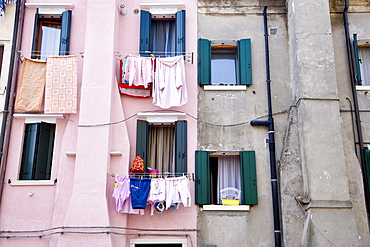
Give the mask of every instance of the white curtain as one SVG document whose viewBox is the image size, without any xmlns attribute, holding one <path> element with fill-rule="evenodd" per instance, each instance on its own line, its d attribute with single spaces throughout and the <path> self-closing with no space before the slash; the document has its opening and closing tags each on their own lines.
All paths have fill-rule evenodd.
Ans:
<svg viewBox="0 0 370 247">
<path fill-rule="evenodd" d="M 159 56 L 174 56 L 173 52 L 175 52 L 175 20 L 156 20 L 152 21 L 152 40 L 153 42 L 152 46 L 152 51 L 154 55 Z"/>
<path fill-rule="evenodd" d="M 361 60 L 360 66 L 361 72 L 362 81 L 362 85 L 370 85 L 370 48 L 368 47 L 359 47 L 359 57 Z"/>
<path fill-rule="evenodd" d="M 239 157 L 222 157 L 218 158 L 218 176 L 217 189 L 218 193 L 217 194 L 217 198 L 218 204 L 221 204 L 220 191 L 225 188 L 230 187 L 237 188 L 235 189 L 241 190 L 240 168 L 240 164 Z"/>
<path fill-rule="evenodd" d="M 41 46 L 40 50 L 41 54 L 41 59 L 45 60 L 48 55 L 58 55 L 59 53 L 60 37 L 61 31 L 61 27 L 60 25 L 50 24 L 46 24 L 42 26 L 42 31 Z"/>
<path fill-rule="evenodd" d="M 149 127 L 149 154 L 148 167 L 153 169 L 157 169 L 159 173 L 167 173 L 165 172 L 174 173 L 175 171 L 175 160 L 174 162 L 175 157 L 174 152 L 175 148 L 175 144 L 174 140 L 175 136 L 174 131 L 174 127 Z"/>
</svg>

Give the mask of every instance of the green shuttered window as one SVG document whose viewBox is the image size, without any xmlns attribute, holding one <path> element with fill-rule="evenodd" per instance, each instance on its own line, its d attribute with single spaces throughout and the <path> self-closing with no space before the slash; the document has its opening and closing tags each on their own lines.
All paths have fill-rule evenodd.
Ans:
<svg viewBox="0 0 370 247">
<path fill-rule="evenodd" d="M 354 56 L 356 71 L 355 76 L 356 74 L 356 84 L 358 85 L 369 86 L 370 84 L 370 45 L 368 41 L 369 40 L 358 40 L 357 38 L 357 34 L 353 34 L 353 46 Z"/>
<path fill-rule="evenodd" d="M 50 180 L 52 162 L 54 142 L 55 132 L 55 124 L 51 124 L 42 122 L 40 123 L 27 124 L 25 128 L 24 140 L 20 173 L 19 180 Z"/>
<path fill-rule="evenodd" d="M 211 198 L 212 190 L 213 186 L 215 191 L 217 187 L 214 181 L 213 175 L 211 174 L 212 168 L 210 162 L 210 152 L 197 150 L 195 153 L 195 198 L 196 204 L 203 205 L 213 204 L 215 203 Z M 241 204 L 248 205 L 257 205 L 258 203 L 257 187 L 256 166 L 255 151 L 242 151 L 239 153 L 240 165 L 241 196 Z"/>
<path fill-rule="evenodd" d="M 151 127 L 147 121 L 141 120 L 137 120 L 136 150 L 136 154 L 139 154 L 144 161 L 145 168 L 148 168 L 149 164 L 151 168 L 160 170 L 162 172 L 167 172 L 179 174 L 187 173 L 187 121 L 184 120 L 176 121 L 173 127 L 169 126 L 165 127 Z M 157 128 L 174 129 L 174 142 L 172 138 L 171 131 L 167 132 L 159 131 L 160 139 L 159 137 L 154 140 L 151 140 L 150 136 L 152 129 Z M 163 165 L 161 168 L 157 167 L 159 162 L 153 162 L 153 160 L 157 161 L 160 160 Z M 148 156 L 159 155 L 166 156 L 161 158 L 155 157 L 150 157 Z M 161 160 L 169 160 L 168 162 Z M 149 150 L 154 149 L 156 150 Z"/>
<path fill-rule="evenodd" d="M 186 26 L 186 11 L 182 10 L 178 11 L 172 18 L 165 18 L 162 20 L 159 18 L 153 18 L 151 13 L 145 10 L 141 10 L 140 15 L 140 30 L 139 53 L 142 56 L 147 56 L 152 53 L 156 55 L 166 55 L 172 56 L 181 55 L 185 55 L 186 33 L 185 34 Z M 166 22 L 170 25 L 165 26 L 169 29 L 163 30 L 163 26 L 158 23 L 160 22 Z M 164 31 L 166 35 L 162 35 Z M 172 27 L 172 23 L 174 24 Z"/>
<path fill-rule="evenodd" d="M 51 17 L 42 17 L 39 13 L 39 9 L 37 9 L 35 14 L 33 35 L 32 52 L 31 57 L 45 59 L 49 55 L 69 55 L 70 34 L 72 15 L 72 11 L 70 10 L 62 12 L 61 18 Z"/>
<path fill-rule="evenodd" d="M 235 84 L 242 85 L 252 85 L 252 71 L 251 48 L 251 39 L 242 39 L 237 41 L 236 60 L 235 67 L 237 83 Z M 213 52 L 212 53 L 213 49 L 211 45 L 211 41 L 207 39 L 198 39 L 198 85 L 212 85 L 212 69 L 213 65 L 212 61 L 214 56 L 212 56 Z M 225 65 L 225 69 L 227 68 Z M 227 73 L 227 71 L 224 72 Z"/>
</svg>

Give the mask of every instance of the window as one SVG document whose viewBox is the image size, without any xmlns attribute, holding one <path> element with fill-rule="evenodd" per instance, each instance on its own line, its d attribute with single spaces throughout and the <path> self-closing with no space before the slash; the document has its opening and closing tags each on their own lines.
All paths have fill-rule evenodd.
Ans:
<svg viewBox="0 0 370 247">
<path fill-rule="evenodd" d="M 252 83 L 251 47 L 251 43 L 250 39 L 242 39 L 237 41 L 235 46 L 225 45 L 211 46 L 211 41 L 207 39 L 198 39 L 198 85 L 218 85 L 223 84 L 230 85 L 234 84 L 241 85 L 251 85 Z"/>
<path fill-rule="evenodd" d="M 4 50 L 4 46 L 0 45 L 0 75 L 1 77 L 2 66 L 3 60 Z"/>
<path fill-rule="evenodd" d="M 202 151 L 198 150 L 195 152 L 196 192 L 196 204 L 202 205 L 217 204 L 221 204 L 221 196 L 220 191 L 226 188 L 235 188 L 241 191 L 240 204 L 247 205 L 254 205 L 258 204 L 256 171 L 255 151 L 241 151 L 237 154 L 213 154 L 208 151 Z"/>
<path fill-rule="evenodd" d="M 149 11 L 141 10 L 140 17 L 140 52 L 139 52 L 141 56 L 147 56 L 151 53 L 157 56 L 163 56 L 185 55 L 185 10 L 181 10 L 172 15 L 171 14 L 159 15 L 152 15 Z"/>
<path fill-rule="evenodd" d="M 71 23 L 72 11 L 71 10 L 65 11 L 61 14 L 49 15 L 51 14 L 45 15 L 39 13 L 39 9 L 36 10 L 35 18 L 33 39 L 32 50 L 32 58 L 46 59 L 46 56 L 51 55 L 68 55 L 69 50 L 70 36 L 70 27 Z"/>
<path fill-rule="evenodd" d="M 230 50 L 225 50 L 219 47 L 211 47 L 211 85 L 235 85 L 237 81 L 236 72 L 236 46 L 234 47 L 226 47 Z"/>
<path fill-rule="evenodd" d="M 370 86 L 370 40 L 362 41 L 361 42 L 357 40 L 357 34 L 353 34 L 353 45 L 355 58 L 356 72 L 356 76 L 357 84 L 359 85 Z"/>
<path fill-rule="evenodd" d="M 137 120 L 137 131 L 136 150 L 136 154 L 139 154 L 144 161 L 145 168 L 151 167 L 150 168 L 159 170 L 160 174 L 166 172 L 179 174 L 187 172 L 187 122 L 183 120 L 175 121 L 173 125 L 150 125 L 148 121 L 141 120 Z"/>
<path fill-rule="evenodd" d="M 25 129 L 23 148 L 22 156 L 20 173 L 19 178 L 21 180 L 50 180 L 54 143 L 55 131 L 56 124 L 41 122 L 39 123 L 34 123 L 26 124 Z"/>
</svg>

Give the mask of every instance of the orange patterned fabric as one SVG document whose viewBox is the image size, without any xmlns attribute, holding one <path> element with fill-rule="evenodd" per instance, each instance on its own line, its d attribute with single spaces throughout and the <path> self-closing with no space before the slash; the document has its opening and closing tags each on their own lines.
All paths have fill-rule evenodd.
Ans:
<svg viewBox="0 0 370 247">
<path fill-rule="evenodd" d="M 44 113 L 77 113 L 77 55 L 72 55 L 70 56 L 59 56 L 51 57 L 53 56 L 47 58 L 46 77 L 45 104 Z"/>
<path fill-rule="evenodd" d="M 141 159 L 140 155 L 137 155 L 137 156 L 134 160 L 132 164 L 131 172 L 134 173 L 145 173 L 144 163 L 142 157 Z"/>
</svg>

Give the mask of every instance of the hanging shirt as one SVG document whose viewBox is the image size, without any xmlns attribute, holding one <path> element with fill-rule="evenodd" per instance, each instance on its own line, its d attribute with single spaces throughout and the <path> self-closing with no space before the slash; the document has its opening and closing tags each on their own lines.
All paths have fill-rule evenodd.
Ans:
<svg viewBox="0 0 370 247">
<path fill-rule="evenodd" d="M 188 100 L 187 89 L 186 91 L 185 74 L 184 61 L 183 56 L 175 56 L 177 57 L 157 58 L 156 61 L 156 67 L 155 78 L 153 88 L 153 104 L 162 108 L 166 109 L 175 106 L 180 106 L 186 104 Z"/>
<path fill-rule="evenodd" d="M 166 197 L 165 188 L 166 190 L 165 183 L 165 179 L 159 178 L 152 178 L 154 179 L 151 179 L 150 193 L 149 191 L 148 201 L 151 205 L 151 215 L 153 215 L 154 211 L 155 205 L 157 202 L 161 202 L 165 201 Z"/>
<path fill-rule="evenodd" d="M 142 216 L 144 214 L 144 210 L 138 209 L 133 209 L 131 203 L 130 182 L 131 181 L 127 178 L 122 178 L 118 176 L 116 178 L 116 184 L 113 191 L 112 197 L 115 198 L 116 206 L 116 211 L 120 213 L 135 214 L 139 214 L 139 212 Z"/>
</svg>

